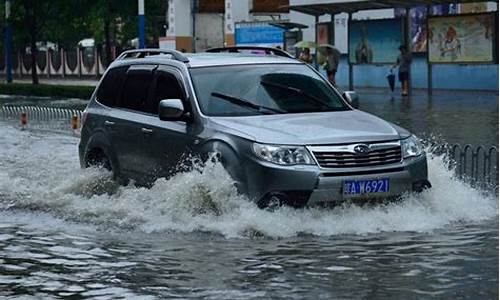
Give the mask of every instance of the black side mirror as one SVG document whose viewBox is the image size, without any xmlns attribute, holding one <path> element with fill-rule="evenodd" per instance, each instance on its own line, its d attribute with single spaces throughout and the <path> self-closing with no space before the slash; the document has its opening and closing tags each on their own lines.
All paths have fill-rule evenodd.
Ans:
<svg viewBox="0 0 500 300">
<path fill-rule="evenodd" d="M 357 109 L 359 108 L 359 98 L 355 91 L 347 91 L 343 93 L 344 99 L 349 102 L 351 106 Z"/>
<path fill-rule="evenodd" d="M 167 121 L 177 121 L 183 119 L 184 115 L 185 112 L 184 107 L 182 100 L 178 99 L 164 99 L 159 102 L 158 113 L 160 120 Z"/>
</svg>

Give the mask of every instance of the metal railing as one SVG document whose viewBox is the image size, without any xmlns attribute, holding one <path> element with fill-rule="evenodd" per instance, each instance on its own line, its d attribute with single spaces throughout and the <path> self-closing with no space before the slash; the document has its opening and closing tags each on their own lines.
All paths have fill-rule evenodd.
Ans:
<svg viewBox="0 0 500 300">
<path fill-rule="evenodd" d="M 497 147 L 492 146 L 490 147 L 466 145 L 460 145 L 456 144 L 449 147 L 447 151 L 451 166 L 455 169 L 457 175 L 474 185 L 478 185 L 482 187 L 491 188 L 498 190 L 499 170 L 499 151 Z"/>
<path fill-rule="evenodd" d="M 78 134 L 80 127 L 80 121 L 82 117 L 83 111 L 75 109 L 69 109 L 50 107 L 26 106 L 21 106 L 7 105 L 0 108 L 0 120 L 13 121 L 17 122 L 21 128 L 46 130 L 69 133 Z"/>
</svg>

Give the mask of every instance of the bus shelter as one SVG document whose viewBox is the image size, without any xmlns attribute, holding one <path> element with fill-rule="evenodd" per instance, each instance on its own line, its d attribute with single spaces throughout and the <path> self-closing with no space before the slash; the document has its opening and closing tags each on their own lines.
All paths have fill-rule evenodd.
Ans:
<svg viewBox="0 0 500 300">
<path fill-rule="evenodd" d="M 314 16 L 319 25 L 319 16 L 330 14 L 333 23 L 336 14 L 348 13 L 348 38 L 347 42 L 349 70 L 349 89 L 352 90 L 354 86 L 353 67 L 357 64 L 367 63 L 378 64 L 390 63 L 386 61 L 376 61 L 369 52 L 363 54 L 353 53 L 350 41 L 357 21 L 352 18 L 353 13 L 366 10 L 389 9 L 398 9 L 403 11 L 403 18 L 398 19 L 379 19 L 387 24 L 376 24 L 376 19 L 360 21 L 359 22 L 371 22 L 377 26 L 385 26 L 394 30 L 401 29 L 401 42 L 406 45 L 407 49 L 412 49 L 411 26 L 411 20 L 410 9 L 416 7 L 426 7 L 427 13 L 426 36 L 427 68 L 427 83 L 428 93 L 432 95 L 433 75 L 433 64 L 447 63 L 464 64 L 483 64 L 487 63 L 494 64 L 498 62 L 498 1 L 489 1 L 497 3 L 495 12 L 471 14 L 449 14 L 447 21 L 432 14 L 432 7 L 436 5 L 449 4 L 477 3 L 477 0 L 379 0 L 375 1 L 357 0 L 325 0 L 315 4 L 308 4 L 290 5 L 288 9 L 305 14 Z M 478 41 L 470 41 L 470 47 L 475 47 L 477 54 L 459 58 L 450 51 L 442 49 L 443 39 L 447 39 L 446 46 L 450 49 L 468 46 L 463 43 L 453 41 L 454 29 L 450 29 L 456 23 L 459 27 L 462 21 L 464 28 L 473 26 L 477 22 L 483 29 L 485 37 L 490 35 L 491 44 L 486 41 L 484 45 L 478 45 Z M 357 28 L 359 39 L 363 40 L 363 36 L 370 27 L 375 27 L 368 24 L 361 28 Z M 443 33 L 439 37 L 435 31 L 433 36 L 432 30 L 442 29 Z M 411 85 L 411 70 L 410 72 L 410 87 Z M 458 20 L 450 19 L 455 16 Z M 435 44 L 441 42 L 441 46 Z"/>
</svg>

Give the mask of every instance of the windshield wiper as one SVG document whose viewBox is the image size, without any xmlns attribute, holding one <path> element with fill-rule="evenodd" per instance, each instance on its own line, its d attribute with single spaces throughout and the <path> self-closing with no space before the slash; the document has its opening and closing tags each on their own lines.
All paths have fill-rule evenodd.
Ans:
<svg viewBox="0 0 500 300">
<path fill-rule="evenodd" d="M 265 81 L 261 81 L 261 84 L 282 89 L 293 92 L 295 93 L 306 97 L 329 108 L 332 108 L 328 102 L 326 102 L 320 98 L 313 95 L 309 94 L 302 90 L 301 89 L 289 86 L 271 82 Z"/>
<path fill-rule="evenodd" d="M 233 96 L 220 93 L 216 92 L 212 92 L 211 95 L 212 96 L 222 99 L 237 105 L 246 107 L 251 108 L 260 112 L 262 112 L 262 110 L 266 110 L 271 112 L 283 114 L 287 112 L 284 111 L 279 109 L 273 108 L 268 107 L 255 104 L 247 100 Z"/>
</svg>

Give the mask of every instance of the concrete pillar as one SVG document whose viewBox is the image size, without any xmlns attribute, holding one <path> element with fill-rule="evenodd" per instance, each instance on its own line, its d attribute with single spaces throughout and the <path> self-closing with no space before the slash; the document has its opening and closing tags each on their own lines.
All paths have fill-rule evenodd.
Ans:
<svg viewBox="0 0 500 300">
<path fill-rule="evenodd" d="M 225 0 L 225 5 L 224 26 L 224 42 L 225 46 L 234 46 L 235 44 L 235 32 L 234 25 L 233 12 L 232 10 L 233 4 L 231 0 Z"/>
<path fill-rule="evenodd" d="M 432 95 L 433 85 L 433 77 L 432 70 L 433 68 L 432 63 L 429 62 L 429 60 L 427 60 L 427 87 L 428 95 L 430 96 Z M 432 6 L 428 5 L 427 8 L 427 17 L 429 18 L 432 14 Z"/>
<path fill-rule="evenodd" d="M 347 44 L 348 54 L 347 58 L 349 69 L 348 75 L 349 81 L 349 90 L 352 91 L 354 90 L 354 82 L 353 69 L 353 65 L 350 61 L 350 55 L 349 38 L 349 34 L 347 34 Z M 350 30 L 350 28 L 349 27 L 352 20 L 352 15 L 351 11 L 348 15 L 348 30 Z"/>
<path fill-rule="evenodd" d="M 240 22 L 246 22 L 250 21 L 250 1 L 246 0 L 225 0 L 225 11 L 224 24 L 225 46 L 232 46 L 236 45 L 235 32 L 235 23 Z"/>
<path fill-rule="evenodd" d="M 171 48 L 179 50 L 184 50 L 188 52 L 193 52 L 193 31 L 192 6 L 192 1 L 182 0 L 169 0 L 168 22 L 169 26 L 167 31 L 166 44 L 167 44 L 166 48 Z"/>
<path fill-rule="evenodd" d="M 315 44 L 318 45 L 318 30 L 319 16 L 315 16 Z M 318 61 L 318 57 L 319 51 L 315 51 L 314 60 L 314 66 L 316 70 L 319 70 Z"/>
<path fill-rule="evenodd" d="M 406 46 L 407 51 L 412 52 L 412 46 L 411 25 L 411 17 L 410 8 L 406 8 L 405 11 L 405 37 L 404 41 Z M 408 73 L 408 95 L 411 96 L 412 94 L 412 69 L 411 64 Z"/>
</svg>

